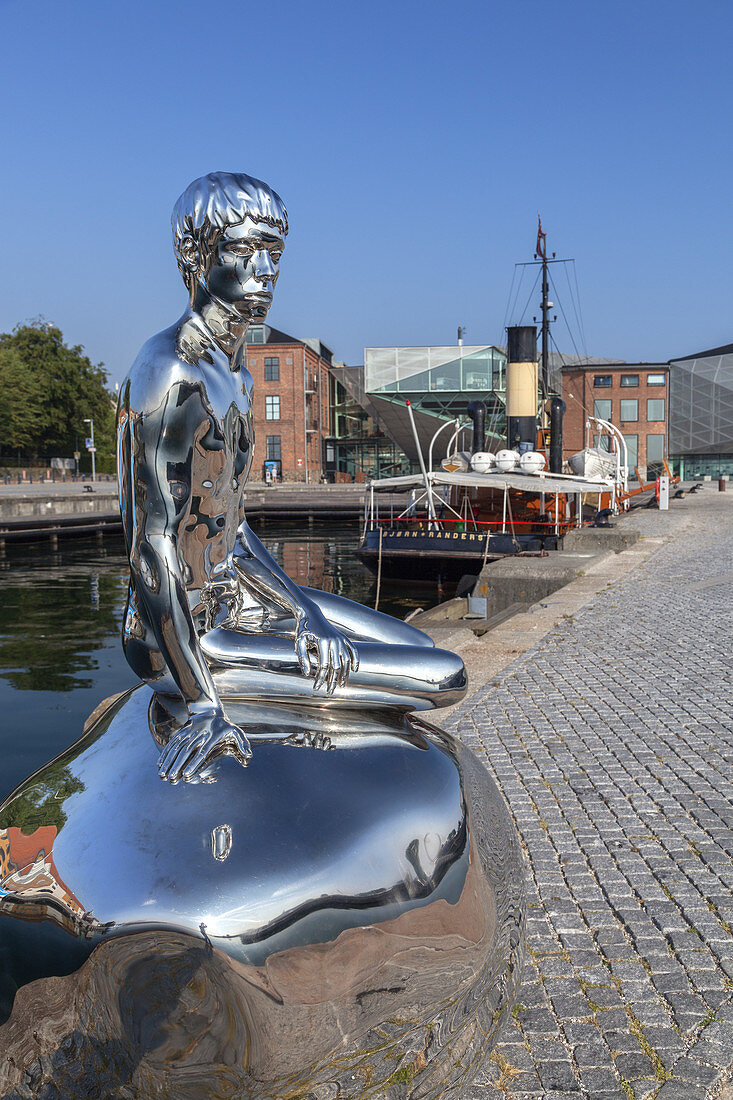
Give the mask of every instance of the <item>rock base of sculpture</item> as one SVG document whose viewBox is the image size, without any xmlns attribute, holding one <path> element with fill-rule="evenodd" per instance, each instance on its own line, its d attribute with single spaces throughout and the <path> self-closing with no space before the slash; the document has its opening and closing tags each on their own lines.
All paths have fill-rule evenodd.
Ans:
<svg viewBox="0 0 733 1100">
<path fill-rule="evenodd" d="M 344 710 L 241 704 L 227 709 L 249 736 L 254 756 L 247 768 L 221 757 L 201 783 L 161 783 L 154 766 L 162 743 L 175 727 L 175 714 L 156 704 L 149 687 L 141 686 L 114 701 L 71 749 L 21 785 L 0 810 L 0 1096 L 239 1098 L 250 1100 L 331 1100 L 372 1096 L 425 1098 L 459 1096 L 492 1044 L 517 991 L 523 946 L 522 868 L 515 832 L 501 796 L 478 761 L 458 741 L 423 722 L 389 710 L 362 715 Z"/>
</svg>

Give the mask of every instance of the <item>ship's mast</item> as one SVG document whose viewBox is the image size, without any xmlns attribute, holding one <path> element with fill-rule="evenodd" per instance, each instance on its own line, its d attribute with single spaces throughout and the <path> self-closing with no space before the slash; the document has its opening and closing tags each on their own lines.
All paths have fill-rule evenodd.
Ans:
<svg viewBox="0 0 733 1100">
<path fill-rule="evenodd" d="M 546 247 L 546 233 L 542 228 L 541 218 L 538 213 L 538 227 L 536 248 L 533 261 L 515 265 L 520 268 L 541 265 L 541 339 L 538 381 L 543 399 L 550 396 L 550 325 L 557 320 L 557 315 L 551 312 L 554 308 L 554 304 L 549 298 L 549 265 L 555 263 L 565 263 L 569 261 L 557 258 L 554 252 L 548 257 Z M 536 325 L 539 319 L 535 316 L 533 320 Z"/>
<path fill-rule="evenodd" d="M 541 327 L 541 359 L 540 382 L 543 397 L 547 397 L 549 393 L 549 354 L 550 332 L 550 317 L 549 312 L 553 305 L 549 300 L 549 290 L 548 263 L 546 247 L 546 232 L 542 230 L 541 218 L 538 212 L 538 230 L 535 259 L 540 261 L 542 270 Z"/>
<path fill-rule="evenodd" d="M 542 391 L 545 397 L 549 394 L 549 356 L 550 322 L 549 311 L 553 304 L 549 300 L 548 261 L 544 247 L 544 235 L 542 235 L 543 250 L 541 254 L 542 270 L 541 331 L 541 383 Z"/>
</svg>

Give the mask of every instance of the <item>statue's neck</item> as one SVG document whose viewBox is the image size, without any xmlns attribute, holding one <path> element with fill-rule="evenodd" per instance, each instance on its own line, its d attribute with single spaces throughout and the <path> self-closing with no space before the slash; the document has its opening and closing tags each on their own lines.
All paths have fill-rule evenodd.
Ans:
<svg viewBox="0 0 733 1100">
<path fill-rule="evenodd" d="M 225 307 L 221 302 L 202 292 L 196 296 L 195 304 L 187 311 L 180 329 L 179 344 L 186 357 L 204 358 L 215 348 L 226 356 L 231 371 L 238 371 L 242 365 L 245 337 L 249 322 Z"/>
</svg>

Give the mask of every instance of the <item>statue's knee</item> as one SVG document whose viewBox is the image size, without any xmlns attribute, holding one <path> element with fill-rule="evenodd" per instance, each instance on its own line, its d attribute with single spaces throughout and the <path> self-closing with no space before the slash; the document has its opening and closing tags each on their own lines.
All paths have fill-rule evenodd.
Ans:
<svg viewBox="0 0 733 1100">
<path fill-rule="evenodd" d="M 461 691 L 467 686 L 467 673 L 462 659 L 453 652 L 436 649 L 430 653 L 430 661 L 432 672 L 430 679 L 437 691 Z"/>
</svg>

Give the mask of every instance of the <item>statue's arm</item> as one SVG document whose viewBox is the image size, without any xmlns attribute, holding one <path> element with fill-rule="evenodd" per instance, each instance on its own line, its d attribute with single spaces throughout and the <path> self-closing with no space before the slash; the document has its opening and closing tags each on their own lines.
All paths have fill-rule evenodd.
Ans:
<svg viewBox="0 0 733 1100">
<path fill-rule="evenodd" d="M 138 416 L 131 436 L 130 473 L 137 525 L 130 556 L 133 582 L 159 649 L 187 707 L 190 718 L 187 724 L 173 737 L 160 757 L 159 772 L 164 779 L 194 778 L 208 761 L 226 751 L 244 761 L 251 753 L 244 733 L 227 719 L 201 649 L 188 599 L 183 571 L 186 567 L 179 554 L 182 525 L 188 520 L 191 499 L 194 438 L 209 415 L 194 387 L 180 385 L 170 388 L 159 407 L 149 416 Z"/>
<path fill-rule="evenodd" d="M 181 527 L 189 514 L 192 479 L 193 438 L 186 439 L 186 429 L 190 427 L 192 395 L 181 395 L 182 386 L 175 386 L 164 397 L 162 406 L 150 415 L 137 416 L 133 431 L 131 453 L 129 457 L 131 486 L 135 498 L 133 508 L 137 521 L 131 548 L 130 563 L 133 582 L 162 656 L 190 712 L 220 707 L 214 683 L 200 647 L 187 595 L 179 549 Z"/>
<path fill-rule="evenodd" d="M 238 530 L 233 560 L 240 581 L 255 597 L 289 611 L 296 620 L 295 650 L 303 675 L 315 675 L 314 689 L 325 685 L 329 693 L 338 684 L 345 684 L 350 671 L 358 669 L 358 657 L 353 646 L 341 631 L 331 625 L 315 602 L 283 571 L 244 519 Z"/>
</svg>

